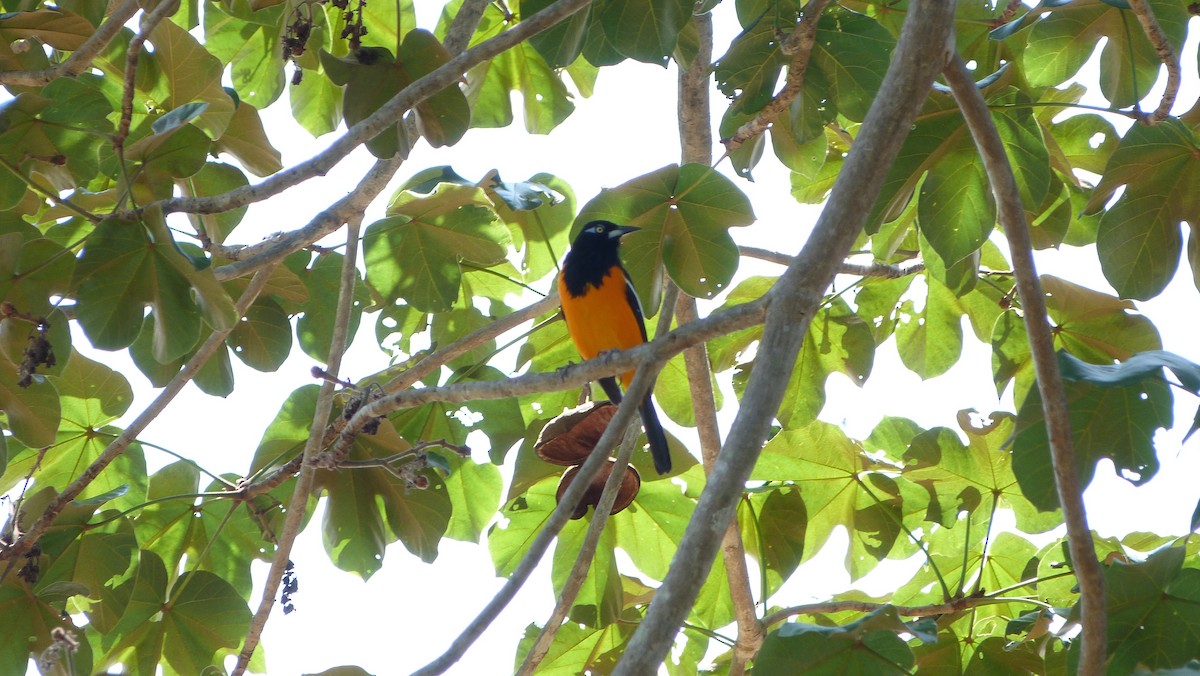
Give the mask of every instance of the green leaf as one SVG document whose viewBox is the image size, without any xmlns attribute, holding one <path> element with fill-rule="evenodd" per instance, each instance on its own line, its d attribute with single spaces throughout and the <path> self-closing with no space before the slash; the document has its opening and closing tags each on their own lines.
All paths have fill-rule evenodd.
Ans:
<svg viewBox="0 0 1200 676">
<path fill-rule="evenodd" d="M 790 629 L 796 624 L 790 623 L 768 634 L 755 661 L 755 670 L 765 674 L 798 674 L 832 675 L 851 673 L 892 674 L 908 674 L 915 662 L 912 651 L 905 642 L 890 631 L 874 631 L 857 637 L 832 639 L 820 633 Z"/>
<path fill-rule="evenodd" d="M 409 551 L 428 563 L 436 559 L 439 543 L 449 523 L 451 502 L 442 479 L 429 469 L 420 473 L 429 481 L 426 489 L 408 488 L 404 481 L 385 469 L 373 467 L 343 471 L 323 471 L 317 475 L 317 490 L 325 491 L 328 497 L 323 526 L 325 547 L 334 565 L 368 579 L 382 566 L 387 544 L 399 539 Z M 407 449 L 409 445 L 397 435 L 391 423 L 385 419 L 374 436 L 359 436 L 350 453 L 350 459 L 361 460 L 384 458 Z"/>
<path fill-rule="evenodd" d="M 1147 299 L 1160 293 L 1174 275 L 1182 247 L 1180 228 L 1183 221 L 1195 222 L 1200 216 L 1200 201 L 1192 188 L 1200 178 L 1200 149 L 1192 132 L 1181 121 L 1172 119 L 1155 126 L 1136 125 L 1126 134 L 1110 157 L 1103 177 L 1086 204 L 1085 213 L 1097 212 L 1123 184 L 1126 191 L 1101 217 L 1097 234 L 1097 249 L 1105 277 L 1123 297 Z"/>
<path fill-rule="evenodd" d="M 244 173 L 237 167 L 223 163 L 207 162 L 198 172 L 181 182 L 181 187 L 185 195 L 199 197 L 218 195 L 238 188 L 247 187 L 249 183 Z M 215 243 L 223 243 L 236 226 L 240 223 L 248 208 L 244 206 L 217 214 L 188 214 L 189 220 L 198 232 L 206 236 Z"/>
<path fill-rule="evenodd" d="M 902 551 L 912 550 L 913 544 L 905 542 L 901 524 L 908 521 L 914 526 L 924 515 L 928 502 L 921 488 L 903 479 L 897 480 L 875 471 L 874 463 L 861 447 L 834 426 L 819 421 L 799 429 L 785 429 L 768 442 L 751 476 L 752 480 L 788 481 L 798 486 L 808 514 L 803 551 L 809 556 L 815 555 L 837 527 L 842 526 L 851 532 L 851 539 L 845 562 L 852 580 L 863 576 L 897 547 Z"/>
<path fill-rule="evenodd" d="M 693 3 L 687 0 L 601 0 L 592 9 L 592 21 L 600 24 L 606 37 L 617 52 L 624 56 L 648 63 L 655 63 L 665 66 L 668 58 L 674 50 L 680 32 L 691 18 Z"/>
<path fill-rule="evenodd" d="M 250 307 L 226 340 L 228 346 L 243 363 L 259 371 L 274 372 L 280 368 L 291 352 L 292 344 L 292 332 L 290 319 L 277 302 L 268 297 L 260 297 Z"/>
<path fill-rule="evenodd" d="M 180 576 L 173 586 L 173 600 L 164 606 L 162 618 L 164 639 L 162 646 L 162 656 L 172 668 L 181 673 L 202 673 L 221 663 L 220 655 L 239 646 L 249 629 L 251 614 L 246 602 L 228 582 L 209 572 L 199 571 Z"/>
<path fill-rule="evenodd" d="M 452 506 L 450 519 L 447 526 L 445 536 L 457 540 L 479 542 L 480 536 L 497 512 L 503 484 L 498 468 L 494 464 L 459 461 L 452 464 L 453 470 L 445 479 L 446 492 Z"/>
<path fill-rule="evenodd" d="M 569 616 L 572 621 L 596 628 L 614 623 L 618 619 L 621 609 L 622 591 L 614 549 L 616 537 L 612 529 L 606 528 L 601 534 L 585 578 L 579 590 Z M 559 533 L 552 561 L 551 579 L 556 594 L 561 593 L 581 548 L 591 519 L 571 520 Z"/>
<path fill-rule="evenodd" d="M 1107 604 L 1109 617 L 1108 648 L 1111 669 L 1118 672 L 1133 671 L 1139 664 L 1154 669 L 1182 667 L 1190 660 L 1200 658 L 1200 570 L 1182 567 L 1186 552 L 1181 546 L 1158 550 L 1141 563 L 1113 563 L 1105 572 Z"/>
<path fill-rule="evenodd" d="M 37 10 L 6 13 L 0 16 L 0 30 L 10 42 L 19 39 L 34 39 L 39 40 L 59 50 L 72 51 L 79 49 L 87 38 L 94 32 L 92 25 L 85 18 L 74 12 L 57 9 L 39 9 Z"/>
<path fill-rule="evenodd" d="M 177 129 L 193 121 L 201 114 L 207 110 L 208 103 L 199 101 L 184 104 L 170 111 L 153 121 L 151 128 L 154 134 L 163 134 Z"/>
<path fill-rule="evenodd" d="M 897 349 L 905 366 L 923 378 L 938 376 L 949 370 L 959 359 L 962 348 L 962 309 L 954 294 L 940 282 L 926 275 L 927 295 L 923 310 L 916 312 L 912 300 L 904 300 L 900 306 L 900 322 L 896 328 Z"/>
<path fill-rule="evenodd" d="M 811 64 L 823 74 L 828 84 L 828 91 L 838 113 L 853 121 L 862 121 L 881 84 L 896 41 L 890 33 L 872 18 L 847 11 L 832 11 L 823 14 L 818 22 Z"/>
<path fill-rule="evenodd" d="M 217 140 L 216 147 L 220 150 L 228 153 L 238 160 L 246 170 L 259 177 L 268 176 L 282 169 L 281 154 L 271 143 L 267 137 L 258 111 L 252 104 L 243 102 L 238 106 L 221 135 Z"/>
<path fill-rule="evenodd" d="M 671 165 L 603 191 L 584 206 L 575 222 L 582 224 L 598 218 L 643 229 L 624 238 L 624 260 L 648 314 L 654 315 L 659 302 L 659 266 L 664 265 L 668 273 L 684 292 L 699 298 L 712 298 L 728 285 L 738 265 L 737 247 L 727 231 L 731 227 L 751 224 L 755 219 L 749 200 L 728 178 L 703 165 L 688 164 L 683 166 Z"/>
<path fill-rule="evenodd" d="M 132 344 L 140 331 L 144 305 L 149 304 L 156 319 L 153 348 L 155 358 L 164 363 L 188 353 L 198 340 L 203 320 L 217 330 L 232 326 L 234 310 L 232 301 L 216 281 L 211 270 L 198 271 L 177 249 L 160 215 L 147 212 L 144 216 L 154 235 L 153 241 L 140 223 L 118 219 L 109 219 L 100 223 L 87 240 L 75 271 L 75 283 L 78 287 L 77 318 L 95 347 L 111 350 L 121 349 Z"/>
<path fill-rule="evenodd" d="M 59 395 L 62 409 L 62 428 L 86 431 L 98 429 L 124 415 L 133 401 L 133 391 L 127 379 L 120 373 L 101 363 L 91 360 L 77 352 L 72 354 L 61 374 L 50 378 Z"/>
<path fill-rule="evenodd" d="M 465 91 L 470 107 L 470 127 L 495 128 L 509 126 L 514 118 L 512 98 L 515 93 L 520 96 L 526 131 L 535 134 L 549 134 L 576 109 L 560 71 L 548 64 L 537 45 L 546 43 L 539 40 L 556 40 L 542 32 L 527 42 L 523 42 L 471 69 L 466 76 L 467 85 Z M 484 12 L 471 44 L 500 35 L 513 24 L 499 6 L 489 5 Z M 549 30 L 558 35 L 574 26 L 580 40 L 588 12 L 582 11 Z M 447 10 L 439 23 L 439 33 L 448 29 L 450 14 Z M 580 41 L 574 48 L 576 56 L 582 45 Z M 522 12 L 526 12 L 527 2 L 522 2 Z M 542 6 L 550 3 L 538 2 Z"/>
<path fill-rule="evenodd" d="M 311 266 L 297 270 L 307 291 L 308 299 L 300 308 L 300 316 L 296 325 L 297 336 L 302 350 L 311 357 L 323 362 L 327 361 L 334 328 L 335 313 L 329 310 L 336 307 L 339 300 L 341 273 L 345 258 L 339 252 L 323 252 L 313 260 Z M 350 337 L 356 333 L 367 298 L 366 290 L 356 270 L 356 280 L 348 329 Z"/>
<path fill-rule="evenodd" d="M 1118 475 L 1136 485 L 1141 485 L 1154 476 L 1159 466 L 1152 441 L 1158 427 L 1169 428 L 1172 422 L 1172 397 L 1168 386 L 1160 375 L 1152 375 L 1132 384 L 1110 387 L 1098 387 L 1088 382 L 1067 382 L 1065 386 L 1076 461 L 1076 470 L 1081 489 L 1091 482 L 1097 461 L 1106 457 L 1113 461 Z M 1051 510 L 1058 507 L 1048 436 L 1042 410 L 1042 398 L 1035 387 L 1028 393 L 1020 409 L 1013 444 L 1013 470 L 1024 494 L 1038 509 Z"/>
<path fill-rule="evenodd" d="M 976 514 L 972 527 L 986 527 L 991 510 L 1002 505 L 1014 511 L 1020 530 L 1032 533 L 1044 531 L 1059 525 L 1061 517 L 1057 514 L 1041 515 L 1020 490 L 1013 472 L 1011 452 L 1007 448 L 1015 427 L 1015 418 L 1011 414 L 995 412 L 977 425 L 974 411 L 962 411 L 959 415 L 959 426 L 969 442 L 964 446 L 955 430 L 939 427 L 914 435 L 903 454 L 905 478 L 926 488 L 930 493 L 929 519 L 952 529 L 964 514 Z"/>
<path fill-rule="evenodd" d="M 1100 90 L 1113 106 L 1119 108 L 1134 105 L 1148 94 L 1157 81 L 1161 64 L 1132 11 L 1119 9 L 1101 0 L 1080 0 L 1054 9 L 1033 25 L 1024 54 L 1023 62 L 1026 76 L 1033 86 L 1055 86 L 1074 76 L 1088 59 L 1101 39 L 1108 39 L 1100 57 Z M 1150 5 L 1174 50 L 1180 49 L 1186 30 L 1187 16 L 1182 3 L 1165 0 L 1151 0 Z"/>
<path fill-rule="evenodd" d="M 199 41 L 184 29 L 169 21 L 162 21 L 153 27 L 150 36 L 160 77 L 148 93 L 167 109 L 175 109 L 186 104 L 199 101 L 207 104 L 207 108 L 194 123 L 212 139 L 220 138 L 235 112 L 236 105 L 221 85 L 223 66 Z"/>
<path fill-rule="evenodd" d="M 443 184 L 428 197 L 404 191 L 395 196 L 388 208 L 388 217 L 368 226 L 364 235 L 364 255 L 370 284 L 390 302 L 401 297 L 410 305 L 427 312 L 442 312 L 451 308 L 458 298 L 461 276 L 460 262 L 466 260 L 485 266 L 501 262 L 510 238 L 482 189 Z"/>
<path fill-rule="evenodd" d="M 1088 364 L 1062 351 L 1058 352 L 1060 372 L 1065 381 L 1083 381 L 1102 386 L 1120 386 L 1134 384 L 1149 376 L 1160 375 L 1163 368 L 1170 369 L 1184 388 L 1196 394 L 1200 394 L 1200 365 L 1190 361 L 1173 353 L 1159 350 L 1139 353 L 1118 364 L 1104 365 Z"/>
<path fill-rule="evenodd" d="M 206 43 L 207 50 L 225 64 L 231 64 L 231 80 L 240 100 L 261 108 L 269 105 L 279 97 L 284 87 L 284 61 L 279 57 L 280 31 L 282 24 L 282 4 L 251 11 L 246 3 L 206 5 L 204 16 Z"/>
<path fill-rule="evenodd" d="M 28 387 L 20 387 L 17 365 L 9 361 L 7 357 L 0 355 L 0 409 L 7 417 L 6 426 L 16 440 L 31 447 L 44 447 L 53 443 L 61 415 L 59 397 L 54 387 L 44 380 L 31 383 Z M 9 318 L 6 322 L 15 322 Z"/>
</svg>

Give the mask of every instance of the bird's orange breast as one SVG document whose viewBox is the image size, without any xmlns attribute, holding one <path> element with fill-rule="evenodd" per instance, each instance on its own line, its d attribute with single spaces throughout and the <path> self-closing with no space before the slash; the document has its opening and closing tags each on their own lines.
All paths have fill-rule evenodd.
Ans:
<svg viewBox="0 0 1200 676">
<path fill-rule="evenodd" d="M 624 275 L 619 268 L 613 267 L 603 279 L 600 286 L 587 285 L 585 293 L 579 296 L 571 296 L 560 274 L 558 285 L 561 302 L 569 333 L 581 356 L 585 359 L 590 359 L 605 351 L 616 349 L 628 349 L 643 343 L 642 328 L 627 299 Z M 622 383 L 627 387 L 632 379 L 634 370 L 621 374 Z"/>
</svg>

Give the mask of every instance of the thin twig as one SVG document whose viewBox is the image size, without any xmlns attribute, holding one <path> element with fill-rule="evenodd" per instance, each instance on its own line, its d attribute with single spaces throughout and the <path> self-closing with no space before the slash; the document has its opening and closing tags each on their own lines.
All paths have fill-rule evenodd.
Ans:
<svg viewBox="0 0 1200 676">
<path fill-rule="evenodd" d="M 1054 348 L 1054 339 L 1033 257 L 1031 243 L 1018 188 L 1001 141 L 988 108 L 960 56 L 956 55 L 945 70 L 945 77 L 960 108 L 985 166 L 997 204 L 999 219 L 1007 236 L 1038 385 L 1042 400 L 1058 497 L 1062 508 L 1073 565 L 1080 587 L 1083 632 L 1079 674 L 1103 674 L 1107 639 L 1103 572 L 1097 559 L 1077 476 L 1068 406 Z"/>
<path fill-rule="evenodd" d="M 521 676 L 531 676 L 549 651 L 554 639 L 566 618 L 585 580 L 596 553 L 600 539 L 623 481 L 629 461 L 640 437 L 638 420 L 635 418 L 626 430 L 625 436 L 590 522 L 582 544 L 564 585 L 554 610 L 526 655 L 518 671 Z M 669 330 L 676 303 L 680 295 L 677 285 L 671 284 L 664 294 L 664 298 L 655 334 L 664 333 Z"/>
<path fill-rule="evenodd" d="M 805 75 L 815 41 L 818 19 L 830 0 L 810 0 L 803 12 L 803 16 L 793 31 L 785 38 L 780 47 L 783 52 L 792 56 L 783 88 L 750 120 L 739 127 L 731 137 L 722 140 L 728 152 L 735 150 L 743 144 L 764 132 L 775 118 L 789 107 L 791 103 L 803 88 Z"/>
<path fill-rule="evenodd" d="M 33 71 L 0 71 L 0 85 L 13 86 L 41 87 L 61 77 L 74 77 L 88 70 L 96 57 L 106 48 L 138 10 L 139 6 L 138 0 L 125 0 L 112 11 L 101 25 L 65 61 L 45 69 Z"/>
<path fill-rule="evenodd" d="M 307 180 L 327 173 L 353 150 L 400 120 L 404 112 L 449 86 L 455 86 L 463 74 L 473 67 L 521 43 L 530 37 L 557 24 L 590 4 L 590 0 L 558 0 L 546 8 L 519 22 L 509 29 L 469 49 L 407 86 L 368 117 L 356 124 L 324 150 L 308 160 L 273 175 L 258 184 L 242 187 L 215 196 L 171 198 L 161 203 L 164 213 L 182 212 L 191 213 L 220 213 L 271 197 Z"/>
<path fill-rule="evenodd" d="M 1159 123 L 1167 119 L 1178 94 L 1181 83 L 1181 70 L 1178 58 L 1147 0 L 1129 0 L 1129 4 L 1142 27 L 1156 54 L 1167 70 L 1167 82 L 1159 106 L 1151 113 L 1140 118 L 1144 124 L 1151 125 Z"/>
<path fill-rule="evenodd" d="M 256 648 L 274 605 L 284 572 L 289 563 L 293 544 L 306 515 L 306 507 L 317 468 L 310 462 L 319 450 L 320 434 L 309 434 L 303 454 L 304 461 L 287 507 L 285 523 L 276 540 L 276 552 L 265 581 L 261 600 L 232 673 L 236 676 L 244 673 Z M 343 354 L 348 344 L 349 329 L 356 277 L 356 263 L 362 214 L 358 213 L 347 221 L 347 244 L 340 281 L 338 303 L 336 309 L 326 372 L 334 374 L 338 372 Z M 330 416 L 336 385 L 327 379 L 321 384 L 310 429 L 314 431 L 324 429 Z"/>
<path fill-rule="evenodd" d="M 807 615 L 828 614 L 844 612 L 855 612 L 870 613 L 892 604 L 860 601 L 829 601 L 788 607 L 770 613 L 763 618 L 763 625 L 771 626 L 797 615 Z M 954 613 L 982 606 L 1009 603 L 1032 602 L 1028 599 L 1019 597 L 981 596 L 968 596 L 943 603 L 920 606 L 893 606 L 898 615 L 906 617 L 926 617 Z"/>
<path fill-rule="evenodd" d="M 81 494 L 109 464 L 122 454 L 129 445 L 158 416 L 217 350 L 224 348 L 226 338 L 238 324 L 233 321 L 228 329 L 214 331 L 191 358 L 143 412 L 122 431 L 77 478 L 52 500 L 34 524 L 12 545 L 0 551 L 0 560 L 10 559 L 24 554 L 45 532 L 53 524 L 59 513 Z M 250 306 L 265 286 L 270 275 L 270 268 L 258 272 L 250 282 L 235 305 L 236 317 L 243 317 Z"/>
<path fill-rule="evenodd" d="M 892 63 L 854 143 L 828 201 L 806 245 L 766 297 L 767 317 L 760 343 L 759 359 L 772 368 L 753 370 L 728 438 L 694 511 L 673 560 L 688 563 L 671 567 L 613 673 L 621 675 L 656 673 L 711 570 L 711 566 L 786 389 L 797 354 L 825 290 L 836 275 L 838 263 L 849 253 L 868 216 L 862 204 L 872 204 L 935 78 L 951 55 L 954 3 L 937 0 L 917 0 L 910 3 Z M 705 323 L 715 315 L 676 330 Z"/>
<path fill-rule="evenodd" d="M 148 38 L 161 21 L 172 15 L 178 8 L 179 0 L 164 0 L 150 12 L 143 14 L 139 32 L 130 42 L 127 52 L 120 117 L 117 130 L 112 140 L 113 149 L 124 164 L 124 145 L 129 133 L 132 119 L 138 60 Z"/>
<path fill-rule="evenodd" d="M 893 279 L 924 272 L 925 266 L 923 262 L 917 261 L 903 265 L 896 265 L 877 262 L 862 264 L 843 261 L 839 266 L 838 274 L 844 274 L 868 277 L 881 277 Z M 738 245 L 740 255 L 785 266 L 789 265 L 794 257 L 790 255 L 756 247 Z"/>
<path fill-rule="evenodd" d="M 637 363 L 637 371 L 623 400 L 601 437 L 558 504 L 501 589 L 442 655 L 413 674 L 423 676 L 443 673 L 460 659 L 516 594 L 539 563 L 553 541 L 570 518 L 592 479 L 609 457 L 618 440 L 635 418 L 638 404 L 649 390 L 655 374 L 665 358 L 657 355 Z"/>
</svg>

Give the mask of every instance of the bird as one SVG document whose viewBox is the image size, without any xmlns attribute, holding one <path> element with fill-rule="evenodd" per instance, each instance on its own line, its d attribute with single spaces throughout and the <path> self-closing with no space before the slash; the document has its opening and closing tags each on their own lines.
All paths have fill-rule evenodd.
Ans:
<svg viewBox="0 0 1200 676">
<path fill-rule="evenodd" d="M 621 262 L 617 249 L 622 237 L 641 228 L 599 220 L 587 222 L 573 242 L 564 260 L 558 279 L 558 290 L 568 332 L 579 353 L 586 361 L 606 351 L 630 349 L 647 341 L 643 310 L 628 273 Z M 671 471 L 671 460 L 667 440 L 649 391 L 638 407 L 656 470 L 661 475 Z M 615 376 L 600 378 L 599 383 L 611 401 L 619 404 L 623 395 Z M 630 370 L 619 375 L 622 384 L 627 390 L 636 370 Z"/>
</svg>

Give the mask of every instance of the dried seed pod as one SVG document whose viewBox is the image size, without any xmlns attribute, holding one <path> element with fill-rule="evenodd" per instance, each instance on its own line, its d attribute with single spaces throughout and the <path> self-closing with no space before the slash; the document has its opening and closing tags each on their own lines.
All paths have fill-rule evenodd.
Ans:
<svg viewBox="0 0 1200 676">
<path fill-rule="evenodd" d="M 563 466 L 577 465 L 583 463 L 592 451 L 618 408 L 611 401 L 588 402 L 578 407 L 568 410 L 547 424 L 541 432 L 534 448 L 539 457 L 552 464 Z"/>
<path fill-rule="evenodd" d="M 597 473 L 582 497 L 571 518 L 580 519 L 586 515 L 589 507 L 594 507 L 598 505 L 605 484 L 615 465 L 615 461 L 610 459 Z M 630 505 L 640 490 L 640 475 L 634 467 L 627 466 L 612 509 L 612 514 L 616 514 Z M 572 466 L 563 475 L 556 492 L 556 502 L 561 501 L 562 497 L 579 472 L 579 466 Z"/>
</svg>

